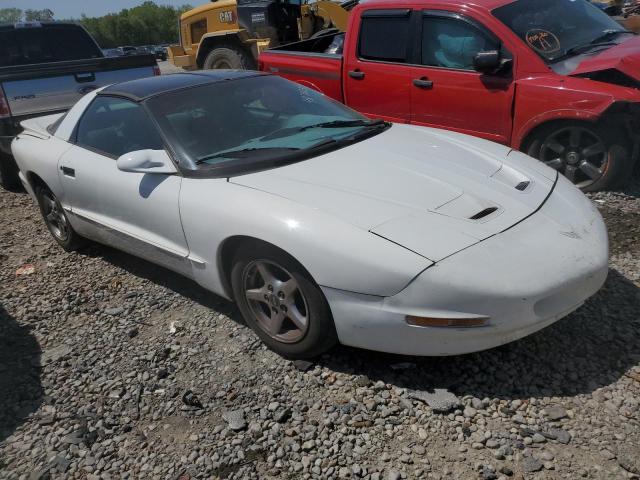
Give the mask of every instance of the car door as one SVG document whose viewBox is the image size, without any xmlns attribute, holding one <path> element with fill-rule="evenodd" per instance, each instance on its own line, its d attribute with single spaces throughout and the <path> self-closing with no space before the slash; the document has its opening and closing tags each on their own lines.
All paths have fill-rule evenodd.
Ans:
<svg viewBox="0 0 640 480">
<path fill-rule="evenodd" d="M 413 69 L 411 96 L 411 123 L 449 129 L 504 143 L 509 143 L 511 132 L 511 115 L 515 84 L 511 70 L 500 74 L 483 74 L 474 70 L 474 57 L 479 51 L 502 50 L 503 57 L 511 57 L 497 38 L 479 23 L 469 17 L 444 11 L 423 11 L 421 21 L 419 65 Z"/>
<path fill-rule="evenodd" d="M 356 110 L 372 117 L 403 123 L 408 123 L 410 119 L 411 81 L 413 70 L 409 61 L 411 54 L 411 26 L 409 9 L 373 9 L 362 12 L 358 36 L 355 47 L 351 47 L 345 55 L 344 72 L 344 89 L 345 103 Z"/>
<path fill-rule="evenodd" d="M 164 149 L 163 142 L 155 126 L 142 106 L 127 99 L 98 95 L 87 108 L 77 126 L 74 138 L 75 144 L 59 161 L 59 172 L 66 201 L 70 206 L 72 215 L 79 225 L 80 233 L 180 271 L 186 262 L 188 250 L 179 215 L 179 195 L 182 177 L 178 175 L 124 172 L 118 169 L 116 161 L 119 156 L 132 151 L 147 149 L 159 150 Z"/>
</svg>

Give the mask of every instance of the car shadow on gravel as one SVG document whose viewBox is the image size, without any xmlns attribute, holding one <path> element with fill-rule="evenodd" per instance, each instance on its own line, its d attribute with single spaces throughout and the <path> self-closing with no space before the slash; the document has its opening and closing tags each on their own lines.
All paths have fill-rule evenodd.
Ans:
<svg viewBox="0 0 640 480">
<path fill-rule="evenodd" d="M 640 362 L 640 289 L 615 270 L 610 269 L 608 278 L 602 289 L 577 311 L 542 331 L 520 340 L 491 350 L 472 354 L 448 357 L 416 357 L 388 354 L 340 346 L 319 358 L 314 362 L 338 372 L 367 376 L 373 382 L 380 380 L 406 389 L 429 390 L 436 388 L 447 388 L 460 395 L 472 395 L 479 398 L 522 398 L 552 396 L 568 396 L 591 392 L 598 388 L 615 382 L 631 367 Z M 198 304 L 224 314 L 237 323 L 245 325 L 234 303 L 212 293 L 185 277 L 149 262 L 108 247 L 96 245 L 84 250 L 82 254 L 98 257 L 134 275 L 148 280 L 188 298 Z"/>
<path fill-rule="evenodd" d="M 236 311 L 235 304 L 205 289 L 191 279 L 158 265 L 116 249 L 101 244 L 91 244 L 90 246 L 82 250 L 78 254 L 94 257 L 98 257 L 117 267 L 126 271 L 135 276 L 145 279 L 170 290 L 189 299 L 202 306 L 213 309 L 228 316 L 244 326 L 244 322 Z"/>
<path fill-rule="evenodd" d="M 608 278 L 603 288 L 579 310 L 542 331 L 515 342 L 483 352 L 449 357 L 414 357 L 385 354 L 339 346 L 321 358 L 318 363 L 333 370 L 367 376 L 373 383 L 380 380 L 402 388 L 431 391 L 436 388 L 446 388 L 461 396 L 470 395 L 479 398 L 493 398 L 508 399 L 586 394 L 616 381 L 640 361 L 640 288 L 611 268 Z"/>
<path fill-rule="evenodd" d="M 39 408 L 44 398 L 44 391 L 40 378 L 40 363 L 41 349 L 35 337 L 28 326 L 18 324 L 0 303 L 0 443 L 8 437 L 26 420 L 28 416 Z"/>
</svg>

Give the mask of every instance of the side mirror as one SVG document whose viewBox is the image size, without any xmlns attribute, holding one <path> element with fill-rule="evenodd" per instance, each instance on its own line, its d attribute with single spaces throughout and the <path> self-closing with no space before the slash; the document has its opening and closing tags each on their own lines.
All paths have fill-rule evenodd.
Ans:
<svg viewBox="0 0 640 480">
<path fill-rule="evenodd" d="M 485 74 L 496 74 L 501 73 L 511 68 L 512 63 L 512 59 L 503 59 L 499 50 L 492 50 L 488 51 L 484 51 L 478 52 L 474 58 L 474 69 L 479 72 Z"/>
<path fill-rule="evenodd" d="M 117 160 L 117 166 L 119 170 L 127 172 L 147 173 L 168 174 L 176 174 L 177 170 L 165 150 L 156 150 L 146 149 L 129 152 L 121 156 Z"/>
</svg>

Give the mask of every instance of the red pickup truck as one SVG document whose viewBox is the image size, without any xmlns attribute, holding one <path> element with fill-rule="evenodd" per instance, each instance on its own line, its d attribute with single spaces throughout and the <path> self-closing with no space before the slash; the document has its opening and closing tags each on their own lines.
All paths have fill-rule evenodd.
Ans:
<svg viewBox="0 0 640 480">
<path fill-rule="evenodd" d="M 346 34 L 336 32 L 268 50 L 259 56 L 259 68 L 311 87 L 369 116 L 399 122 L 449 129 L 499 142 L 528 153 L 561 172 L 585 191 L 617 187 L 630 176 L 638 153 L 640 126 L 640 37 L 626 30 L 585 0 L 369 0 L 352 9 Z"/>
</svg>

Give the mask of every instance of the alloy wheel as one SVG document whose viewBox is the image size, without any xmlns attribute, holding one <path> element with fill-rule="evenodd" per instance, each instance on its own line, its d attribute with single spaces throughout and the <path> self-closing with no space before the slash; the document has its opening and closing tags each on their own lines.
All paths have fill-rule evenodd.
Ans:
<svg viewBox="0 0 640 480">
<path fill-rule="evenodd" d="M 585 188 L 598 180 L 605 174 L 608 164 L 608 150 L 602 139 L 591 130 L 580 126 L 572 126 L 557 130 L 546 138 L 542 144 L 540 150 L 539 159 L 548 166 L 560 172 L 579 188 Z"/>
<path fill-rule="evenodd" d="M 260 328 L 272 338 L 280 342 L 289 343 L 297 342 L 305 336 L 309 325 L 307 301 L 298 283 L 293 276 L 285 269 L 273 262 L 265 260 L 254 260 L 247 265 L 243 272 L 243 288 L 245 297 L 256 322 Z"/>
<path fill-rule="evenodd" d="M 48 226 L 53 235 L 59 240 L 63 242 L 66 241 L 69 235 L 69 226 L 66 216 L 59 205 L 53 193 L 45 189 L 41 194 L 44 216 Z"/>
</svg>

